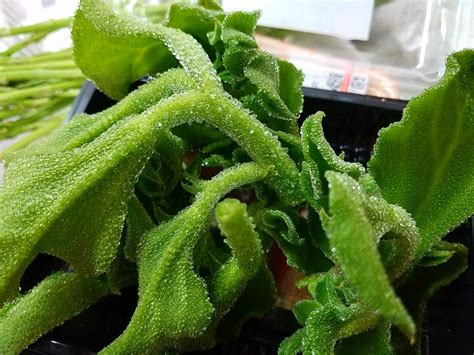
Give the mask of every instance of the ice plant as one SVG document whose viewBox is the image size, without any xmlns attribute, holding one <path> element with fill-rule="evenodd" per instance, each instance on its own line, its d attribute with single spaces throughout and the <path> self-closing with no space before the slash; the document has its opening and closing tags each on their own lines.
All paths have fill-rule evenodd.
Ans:
<svg viewBox="0 0 474 355">
<path fill-rule="evenodd" d="M 348 163 L 334 153 L 322 134 L 322 112 L 309 117 L 299 130 L 297 122 L 302 109 L 302 74 L 292 65 L 259 50 L 253 36 L 259 13 L 225 13 L 211 0 L 201 0 L 198 5 L 172 4 L 166 24 L 153 24 L 116 15 L 100 0 L 82 0 L 73 22 L 74 55 L 79 68 L 109 96 L 120 101 L 115 106 L 94 115 L 81 114 L 47 138 L 6 157 L 6 177 L 0 193 L 0 334 L 2 353 L 17 353 L 44 333 L 77 314 L 102 297 L 131 285 L 138 285 L 138 305 L 124 333 L 103 350 L 104 354 L 137 354 L 210 348 L 227 333 L 234 333 L 248 317 L 266 314 L 273 305 L 276 290 L 264 258 L 271 244 L 277 242 L 291 266 L 307 274 L 298 285 L 307 288 L 312 298 L 296 303 L 294 312 L 302 327 L 280 345 L 280 354 L 329 354 L 350 349 L 358 353 L 391 353 L 408 348 L 417 352 L 420 324 L 427 298 L 441 286 L 456 278 L 466 268 L 467 248 L 441 240 L 445 234 L 474 213 L 474 98 L 474 51 L 467 50 L 449 56 L 445 78 L 408 104 L 401 122 L 382 130 L 367 171 L 361 164 Z M 73 271 L 52 274 L 27 293 L 19 292 L 19 282 L 26 268 L 42 252 L 63 259 Z M 132 83 L 147 73 L 155 76 L 150 82 L 127 94 Z M 205 179 L 205 169 L 213 166 L 219 172 Z M 404 336 L 391 339 L 392 330 L 398 329 Z M 243 198 L 250 190 L 255 198 Z M 297 211 L 307 209 L 307 218 Z"/>
</svg>

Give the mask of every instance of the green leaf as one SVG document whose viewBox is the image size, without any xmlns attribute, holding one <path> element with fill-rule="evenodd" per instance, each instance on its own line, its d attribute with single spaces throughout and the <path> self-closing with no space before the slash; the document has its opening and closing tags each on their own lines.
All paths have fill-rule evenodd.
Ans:
<svg viewBox="0 0 474 355">
<path fill-rule="evenodd" d="M 305 241 L 300 237 L 296 228 L 295 224 L 289 214 L 283 211 L 274 209 L 269 209 L 265 211 L 263 218 L 263 223 L 270 228 L 277 230 L 275 234 L 278 239 L 280 235 L 285 241 L 297 246 L 301 246 Z M 294 219 L 299 218 L 295 215 L 292 215 Z"/>
<path fill-rule="evenodd" d="M 116 124 L 92 142 L 76 149 L 32 156 L 21 156 L 9 162 L 5 174 L 5 182 L 0 194 L 0 299 L 8 298 L 17 293 L 19 280 L 23 272 L 38 253 L 46 252 L 61 258 L 72 264 L 76 269 L 86 273 L 101 274 L 107 269 L 114 257 L 120 238 L 126 211 L 126 203 L 132 194 L 134 181 L 145 164 L 154 147 L 155 131 L 139 116 L 131 116 Z"/>
<path fill-rule="evenodd" d="M 421 259 L 421 265 L 417 265 L 408 277 L 398 289 L 399 294 L 407 308 L 413 316 L 417 325 L 418 330 L 415 344 L 411 345 L 401 337 L 395 337 L 394 344 L 397 352 L 402 352 L 408 354 L 421 354 L 421 331 L 428 300 L 441 288 L 449 284 L 465 271 L 468 265 L 468 250 L 463 244 L 451 243 L 444 241 L 440 241 L 433 248 L 438 251 L 444 251 L 452 253 L 452 256 L 443 263 L 436 263 L 431 265 L 431 256 L 426 257 L 430 262 Z"/>
<path fill-rule="evenodd" d="M 303 354 L 310 354 L 314 353 L 318 354 L 330 354 L 334 352 L 335 342 L 336 344 L 339 322 L 340 320 L 336 312 L 330 307 L 323 307 L 316 310 L 309 315 L 306 325 L 304 329 L 305 335 L 302 339 L 302 348 Z"/>
<path fill-rule="evenodd" d="M 428 267 L 434 267 L 448 262 L 451 257 L 456 254 L 456 249 L 451 249 L 447 243 L 443 241 L 441 241 L 434 245 L 432 249 L 428 251 L 425 255 L 418 263 L 419 266 Z"/>
<path fill-rule="evenodd" d="M 322 121 L 325 116 L 323 112 L 319 112 L 306 118 L 301 128 L 301 138 L 304 157 L 306 164 L 302 178 L 302 184 L 306 186 L 307 191 L 314 190 L 314 197 L 316 200 L 312 203 L 317 206 L 325 206 L 324 196 L 328 193 L 328 186 L 325 177 L 325 172 L 330 170 L 347 174 L 357 180 L 364 175 L 365 170 L 361 164 L 347 162 L 337 156 L 332 148 L 325 138 L 322 125 Z M 316 176 L 319 172 L 319 184 Z"/>
<path fill-rule="evenodd" d="M 222 7 L 220 6 L 218 1 L 212 0 L 198 0 L 198 5 L 201 6 L 206 9 L 218 11 L 222 11 Z"/>
<path fill-rule="evenodd" d="M 92 115 L 82 114 L 77 115 L 66 125 L 55 131 L 45 139 L 36 142 L 22 150 L 6 157 L 6 162 L 20 155 L 28 155 L 50 153 L 78 148 L 92 141 L 103 133 L 113 125 L 122 119 L 131 115 L 139 114 L 151 107 L 161 100 L 169 97 L 175 94 L 187 91 L 192 89 L 196 86 L 193 80 L 181 69 L 173 69 L 159 75 L 154 79 L 135 90 L 113 106 L 101 112 Z"/>
<path fill-rule="evenodd" d="M 259 318 L 270 312 L 274 305 L 276 300 L 277 294 L 275 282 L 273 276 L 266 263 L 262 263 L 256 276 L 249 281 L 244 291 L 235 304 L 219 323 L 217 330 L 217 338 L 224 340 L 229 340 L 238 336 L 245 321 L 251 318 Z"/>
<path fill-rule="evenodd" d="M 157 142 L 154 153 L 137 182 L 136 187 L 147 196 L 157 198 L 166 196 L 171 193 L 182 179 L 184 175 L 183 163 L 185 155 L 185 150 L 184 143 L 181 139 L 166 131 L 160 131 L 156 138 Z"/>
<path fill-rule="evenodd" d="M 278 354 L 281 355 L 291 355 L 300 354 L 302 350 L 302 343 L 305 333 L 304 329 L 298 329 L 292 336 L 285 339 L 280 345 L 278 350 Z"/>
<path fill-rule="evenodd" d="M 286 132 L 280 131 L 274 131 L 274 134 L 277 136 L 284 148 L 288 149 L 288 155 L 294 160 L 300 170 L 304 158 L 302 150 L 301 142 L 300 138 L 292 134 Z"/>
<path fill-rule="evenodd" d="M 329 183 L 329 203 L 331 216 L 328 223 L 323 223 L 337 261 L 343 273 L 362 301 L 371 309 L 379 313 L 382 317 L 398 326 L 407 337 L 412 338 L 415 332 L 415 326 L 410 316 L 391 286 L 389 277 L 386 272 L 377 248 L 377 240 L 383 235 L 388 232 L 406 242 L 404 248 L 400 250 L 400 261 L 403 265 L 404 270 L 410 267 L 414 257 L 417 238 L 417 232 L 414 222 L 406 212 L 395 206 L 391 206 L 375 198 L 367 198 L 358 183 L 347 175 L 333 172 L 327 172 L 326 177 Z M 399 275 L 404 272 L 396 270 L 396 274 Z M 379 220 L 375 223 L 374 217 Z"/>
<path fill-rule="evenodd" d="M 192 123 L 176 127 L 172 130 L 173 134 L 181 138 L 187 142 L 191 148 L 201 148 L 223 139 L 227 138 L 223 133 L 215 128 L 205 124 Z"/>
<path fill-rule="evenodd" d="M 208 34 L 214 30 L 217 21 L 222 21 L 225 16 L 223 10 L 211 9 L 202 6 L 198 6 L 181 3 L 176 3 L 171 5 L 168 14 L 168 19 L 165 25 L 169 27 L 178 29 L 194 37 L 204 48 L 209 55 L 215 56 L 214 50 L 210 45 L 208 37 Z"/>
<path fill-rule="evenodd" d="M 65 321 L 77 315 L 91 304 L 110 293 L 104 280 L 80 274 L 76 272 L 70 273 L 59 272 L 47 277 L 28 293 L 3 306 L 0 310 L 0 350 L 1 354 L 10 354 L 19 353 L 37 339 L 55 327 L 60 325 Z"/>
<path fill-rule="evenodd" d="M 144 235 L 156 226 L 153 222 L 141 203 L 134 194 L 128 203 L 126 222 L 127 227 L 126 232 L 126 241 L 124 249 L 124 253 L 127 260 L 132 261 L 136 261 L 137 257 L 138 249 Z"/>
<path fill-rule="evenodd" d="M 296 68 L 292 63 L 279 59 L 278 58 L 279 74 L 279 81 L 280 85 L 279 90 L 279 94 L 281 98 L 288 108 L 295 116 L 299 116 L 302 111 L 303 107 L 303 95 L 301 90 L 303 82 L 303 75 L 302 71 Z"/>
<path fill-rule="evenodd" d="M 301 170 L 299 178 L 299 184 L 302 191 L 309 205 L 314 211 L 318 211 L 322 206 L 327 199 L 323 198 L 322 183 L 320 177 L 318 166 L 314 161 L 303 161 Z"/>
<path fill-rule="evenodd" d="M 368 311 L 366 307 L 354 301 L 352 292 L 346 289 L 341 277 L 332 272 L 321 275 L 315 275 L 301 280 L 298 286 L 306 286 L 314 300 L 302 300 L 296 304 L 294 312 L 298 320 L 304 327 L 282 342 L 279 349 L 279 355 L 291 355 L 300 353 L 307 354 L 333 354 L 336 345 L 339 340 L 350 337 L 365 331 L 376 324 L 378 317 L 375 313 Z"/>
<path fill-rule="evenodd" d="M 103 351 L 103 354 L 156 352 L 180 346 L 185 339 L 198 337 L 205 331 L 211 321 L 213 311 L 204 282 L 194 271 L 193 258 L 193 251 L 199 238 L 209 225 L 213 208 L 222 197 L 235 188 L 263 179 L 267 173 L 267 169 L 249 162 L 238 167 L 228 169 L 211 180 L 204 183 L 204 187 L 194 203 L 167 223 L 162 224 L 145 236 L 138 260 L 139 276 L 139 299 L 137 307 L 125 332 Z"/>
<path fill-rule="evenodd" d="M 205 333 L 198 338 L 190 339 L 188 344 L 184 341 L 180 346 L 180 350 L 192 350 L 210 348 L 215 344 L 216 328 L 221 318 L 226 315 L 242 293 L 243 293 L 248 282 L 253 278 L 261 268 L 264 256 L 260 239 L 250 218 L 247 213 L 246 205 L 235 199 L 225 199 L 215 207 L 215 217 L 220 231 L 225 237 L 225 243 L 230 247 L 232 254 L 231 258 L 226 258 L 220 266 L 212 275 L 208 284 L 210 300 L 215 309 L 212 321 Z"/>
<path fill-rule="evenodd" d="M 208 157 L 209 158 L 204 158 L 201 162 L 201 166 L 206 167 L 227 168 L 233 165 L 232 162 L 225 158 L 225 157 L 221 155 L 217 155 L 213 154 Z"/>
<path fill-rule="evenodd" d="M 123 243 L 121 243 L 118 248 L 115 259 L 112 262 L 109 268 L 106 272 L 105 275 L 107 286 L 112 294 L 120 295 L 122 289 L 128 286 L 133 286 L 137 285 L 138 279 L 138 275 L 137 271 L 136 264 L 129 261 L 125 258 Z"/>
<path fill-rule="evenodd" d="M 255 209 L 255 217 L 258 229 L 276 241 L 287 259 L 288 265 L 301 272 L 309 274 L 319 272 L 326 271 L 331 268 L 332 264 L 324 255 L 321 251 L 316 240 L 323 231 L 312 229 L 306 220 L 298 216 L 295 211 L 286 210 L 270 209 Z"/>
<path fill-rule="evenodd" d="M 240 46 L 257 47 L 255 38 L 254 38 L 257 22 L 260 16 L 260 12 L 256 11 L 252 12 L 242 12 L 234 12 L 227 14 L 222 25 L 221 36 L 222 41 L 227 48 L 238 45 Z M 241 63 L 245 65 L 247 63 Z"/>
<path fill-rule="evenodd" d="M 262 264 L 263 258 L 262 246 L 259 238 L 254 226 L 247 213 L 246 205 L 235 199 L 226 199 L 218 204 L 215 210 L 215 214 L 218 226 L 222 234 L 226 237 L 225 241 L 232 250 L 232 258 L 225 263 L 216 273 L 212 278 L 209 291 L 211 300 L 216 310 L 216 317 L 219 318 L 229 310 L 244 289 L 248 281 L 254 277 Z"/>
<path fill-rule="evenodd" d="M 315 311 L 322 306 L 321 305 L 320 303 L 313 300 L 301 300 L 294 305 L 292 310 L 297 320 L 300 324 L 305 325 L 307 321 L 310 314 Z"/>
<path fill-rule="evenodd" d="M 295 114 L 289 110 L 280 96 L 280 68 L 279 63 L 276 58 L 269 54 L 264 52 L 260 52 L 244 67 L 244 74 L 249 80 L 253 84 L 257 87 L 257 94 L 262 100 L 264 104 L 264 109 L 273 117 L 285 120 L 294 121 L 296 118 Z"/>
<path fill-rule="evenodd" d="M 194 85 L 180 69 L 166 73 L 135 91 L 114 107 L 95 115 L 78 115 L 67 125 L 48 138 L 22 151 L 9 155 L 6 162 L 5 182 L 0 194 L 1 207 L 0 232 L 1 254 L 6 253 L 0 276 L 0 300 L 14 297 L 18 291 L 18 281 L 26 267 L 40 251 L 46 251 L 65 259 L 80 270 L 93 273 L 103 273 L 113 258 L 119 241 L 126 210 L 126 202 L 131 194 L 135 178 L 153 150 L 155 130 L 137 116 L 121 121 L 123 117 L 139 113 L 160 99 L 186 89 Z M 78 250 L 67 245 L 63 241 L 70 241 Z M 18 212 L 21 207 L 25 215 Z M 25 241 L 16 246 L 20 239 Z M 132 163 L 127 163 L 127 159 L 132 159 Z M 58 241 L 63 236 L 64 240 Z"/>
<path fill-rule="evenodd" d="M 148 119 L 151 126 L 156 125 L 162 129 L 169 129 L 186 123 L 197 122 L 204 122 L 220 130 L 242 147 L 254 161 L 265 166 L 273 166 L 266 181 L 270 187 L 277 192 L 282 201 L 290 205 L 294 205 L 302 201 L 302 195 L 297 182 L 299 173 L 295 163 L 288 155 L 276 137 L 260 122 L 248 112 L 244 110 L 239 101 L 230 99 L 226 94 L 214 90 L 207 92 L 200 90 L 193 90 L 162 101 L 144 114 Z M 221 114 L 226 111 L 226 115 Z"/>
<path fill-rule="evenodd" d="M 185 70 L 195 81 L 199 85 L 215 87 L 219 87 L 220 83 L 212 64 L 204 50 L 194 38 L 178 30 L 156 24 L 147 23 L 133 18 L 122 18 L 117 15 L 101 0 L 81 0 L 79 8 L 74 18 L 72 33 L 76 63 L 86 76 L 92 79 L 99 88 L 112 98 L 119 99 L 123 97 L 128 93 L 130 84 L 147 74 L 153 74 L 164 71 L 177 65 L 176 58 Z"/>
<path fill-rule="evenodd" d="M 270 128 L 290 133 L 294 136 L 297 134 L 297 125 L 296 118 L 301 113 L 303 99 L 301 91 L 302 73 L 291 64 L 259 50 L 255 38 L 255 32 L 256 24 L 260 14 L 256 12 L 234 12 L 227 15 L 221 25 L 217 25 L 215 30 L 211 36 L 211 42 L 217 49 L 218 54 L 215 65 L 224 84 L 225 89 L 243 102 L 244 106 L 257 114 L 259 120 L 266 123 Z"/>
<path fill-rule="evenodd" d="M 90 143 L 78 148 L 62 152 L 21 156 L 11 161 L 7 167 L 4 188 L 0 194 L 0 227 L 0 242 L 4 265 L 0 272 L 1 291 L 16 294 L 17 283 L 24 269 L 40 250 L 38 246 L 42 237 L 47 234 L 53 239 L 41 241 L 44 249 L 66 259 L 83 271 L 98 273 L 105 271 L 114 256 L 118 244 L 126 210 L 126 202 L 130 198 L 135 175 L 140 172 L 156 143 L 156 132 L 162 129 L 168 129 L 184 123 L 205 121 L 222 130 L 241 145 L 254 160 L 265 166 L 273 166 L 267 181 L 285 201 L 294 204 L 300 200 L 300 193 L 293 182 L 298 173 L 295 164 L 284 151 L 278 141 L 262 124 L 245 112 L 238 103 L 219 93 L 193 92 L 172 96 L 141 115 L 122 120 Z M 64 243 L 51 242 L 62 236 L 74 245 L 82 247 L 78 253 Z M 81 211 L 90 218 L 86 226 L 77 211 Z M 76 224 L 61 220 L 61 216 L 70 216 Z M 18 246 L 18 237 L 28 241 Z M 20 214 L 17 206 L 21 206 L 25 212 Z M 193 110 L 193 115 L 189 116 L 189 110 Z M 226 111 L 227 115 L 222 115 L 221 111 Z M 48 234 L 50 227 L 53 233 Z"/>
<path fill-rule="evenodd" d="M 345 317 L 341 318 L 333 308 L 329 307 L 324 307 L 314 312 L 309 316 L 302 341 L 302 349 L 304 354 L 311 354 L 315 353 L 328 354 L 333 354 L 337 341 L 362 332 L 373 326 L 376 321 L 377 317 L 355 307 L 348 312 Z"/>
<path fill-rule="evenodd" d="M 382 322 L 374 328 L 366 332 L 348 338 L 341 341 L 341 342 L 336 348 L 335 355 L 365 355 L 369 354 L 386 355 L 390 355 L 394 353 L 391 344 L 391 325 L 387 322 Z"/>
<path fill-rule="evenodd" d="M 254 37 L 257 21 L 260 16 L 260 12 L 233 12 L 227 14 L 221 25 L 217 25 L 214 32 L 210 36 L 210 41 L 218 50 L 218 56 L 215 64 L 217 68 L 221 70 L 220 75 L 224 82 L 228 82 L 241 81 L 244 76 L 244 68 L 258 52 L 256 41 Z M 224 79 L 225 75 L 230 73 L 230 78 Z M 219 67 L 223 64 L 223 68 Z"/>
<path fill-rule="evenodd" d="M 369 163 L 370 171 L 381 188 L 383 197 L 390 203 L 396 204 L 407 210 L 415 219 L 421 235 L 421 243 L 417 253 L 418 260 L 441 238 L 450 230 L 474 213 L 474 97 L 474 50 L 464 50 L 450 56 L 447 61 L 446 73 L 439 83 L 412 100 L 405 109 L 402 120 L 381 131 L 379 138 L 375 146 L 373 157 Z"/>
</svg>

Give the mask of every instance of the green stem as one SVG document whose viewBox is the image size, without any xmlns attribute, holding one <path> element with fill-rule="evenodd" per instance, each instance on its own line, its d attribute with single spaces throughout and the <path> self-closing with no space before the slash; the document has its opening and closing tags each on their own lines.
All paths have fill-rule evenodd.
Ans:
<svg viewBox="0 0 474 355">
<path fill-rule="evenodd" d="M 49 33 L 50 32 L 39 32 L 33 34 L 29 37 L 12 45 L 12 46 L 3 52 L 0 52 L 0 55 L 6 56 L 10 56 L 31 44 L 39 42 L 41 40 L 46 37 Z"/>
<path fill-rule="evenodd" d="M 2 121 L 6 119 L 11 118 L 18 115 L 22 112 L 22 109 L 17 107 L 11 108 L 13 109 L 7 110 L 5 109 L 0 111 L 0 121 Z"/>
<path fill-rule="evenodd" d="M 64 91 L 62 92 L 57 95 L 57 97 L 73 99 L 75 99 L 78 95 L 80 91 L 80 89 L 70 89 L 66 91 Z"/>
<path fill-rule="evenodd" d="M 18 63 L 13 61 L 4 65 L 3 68 L 5 71 L 10 70 L 16 70 L 20 69 L 24 70 L 47 69 L 73 69 L 77 68 L 73 60 L 71 59 L 63 59 L 57 60 L 53 59 L 53 60 L 41 62 L 33 62 L 32 64 L 26 63 Z M 34 58 L 33 56 L 29 58 Z"/>
<path fill-rule="evenodd" d="M 50 70 L 48 69 L 39 69 L 35 70 L 17 70 L 13 71 L 4 70 L 0 75 L 0 84 L 5 84 L 9 82 L 24 80 L 37 79 L 42 79 L 46 80 L 53 79 L 62 79 L 66 80 L 81 79 L 85 79 L 83 75 L 80 70 L 76 69 L 69 70 L 65 69 Z"/>
<path fill-rule="evenodd" d="M 32 56 L 0 58 L 0 64 L 23 64 L 40 63 L 49 61 L 64 60 L 68 59 L 71 60 L 73 56 L 70 48 L 62 50 L 55 52 L 49 52 L 36 55 Z"/>
<path fill-rule="evenodd" d="M 4 93 L 0 93 L 0 105 L 10 104 L 13 101 L 22 99 L 33 96 L 47 96 L 55 94 L 62 90 L 80 87 L 83 81 L 84 80 L 71 80 L 71 81 L 55 83 L 28 88 L 23 89 L 15 90 L 11 92 Z"/>
<path fill-rule="evenodd" d="M 45 105 L 50 103 L 52 99 L 48 98 L 40 97 L 42 98 L 34 98 L 21 100 L 21 102 L 15 102 L 16 106 L 22 109 L 26 110 L 32 108 L 36 108 L 39 106 Z"/>
<path fill-rule="evenodd" d="M 42 79 L 33 79 L 31 80 L 17 83 L 14 87 L 11 87 L 15 90 L 27 88 L 37 87 L 51 83 L 46 80 Z"/>
<path fill-rule="evenodd" d="M 0 126 L 0 139 L 4 139 L 14 137 L 19 134 L 27 130 L 33 129 L 37 127 L 37 122 L 49 116 L 54 113 L 63 108 L 70 103 L 70 100 L 63 98 L 57 98 L 52 100 L 50 105 L 40 107 L 29 112 L 15 121 L 6 122 L 6 123 Z"/>
<path fill-rule="evenodd" d="M 51 32 L 57 29 L 64 27 L 69 26 L 73 18 L 65 18 L 67 19 L 50 20 L 43 22 L 30 25 L 23 26 L 10 28 L 6 28 L 0 29 L 0 37 L 4 37 L 9 36 L 20 34 L 30 33 L 45 32 L 43 31 Z"/>
</svg>

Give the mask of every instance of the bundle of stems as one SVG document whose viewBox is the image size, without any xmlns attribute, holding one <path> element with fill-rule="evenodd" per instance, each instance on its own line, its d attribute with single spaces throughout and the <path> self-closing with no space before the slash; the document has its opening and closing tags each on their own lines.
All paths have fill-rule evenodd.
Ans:
<svg viewBox="0 0 474 355">
<path fill-rule="evenodd" d="M 74 62 L 71 48 L 28 56 L 19 55 L 21 50 L 30 44 L 39 42 L 52 32 L 70 26 L 71 18 L 57 20 L 53 20 L 26 26 L 4 29 L 0 29 L 0 38 L 10 36 L 22 36 L 21 39 L 0 54 L 0 140 L 12 138 L 24 133 L 21 140 L 0 153 L 0 159 L 6 152 L 16 150 L 49 133 L 62 124 L 69 108 L 77 94 L 85 78 Z"/>
</svg>

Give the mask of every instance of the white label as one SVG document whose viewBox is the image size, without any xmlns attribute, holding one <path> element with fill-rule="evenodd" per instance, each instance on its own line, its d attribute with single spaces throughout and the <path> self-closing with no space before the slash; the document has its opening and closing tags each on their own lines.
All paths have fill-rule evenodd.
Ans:
<svg viewBox="0 0 474 355">
<path fill-rule="evenodd" d="M 368 89 L 368 76 L 366 75 L 356 74 L 352 74 L 350 82 L 347 91 L 351 93 L 362 94 L 366 94 Z"/>
<path fill-rule="evenodd" d="M 304 72 L 304 77 L 303 86 L 307 87 L 334 91 L 355 93 L 364 95 L 367 94 L 369 83 L 369 77 L 365 74 L 354 72 L 353 73 L 351 65 L 346 68 L 337 68 L 321 65 L 313 62 L 291 57 L 287 59 Z"/>
<path fill-rule="evenodd" d="M 223 6 L 226 11 L 235 11 L 240 10 L 247 11 L 262 10 L 262 16 L 259 21 L 259 25 L 270 27 L 335 36 L 341 38 L 351 40 L 368 40 L 374 4 L 374 0 L 237 0 L 223 0 Z"/>
</svg>

